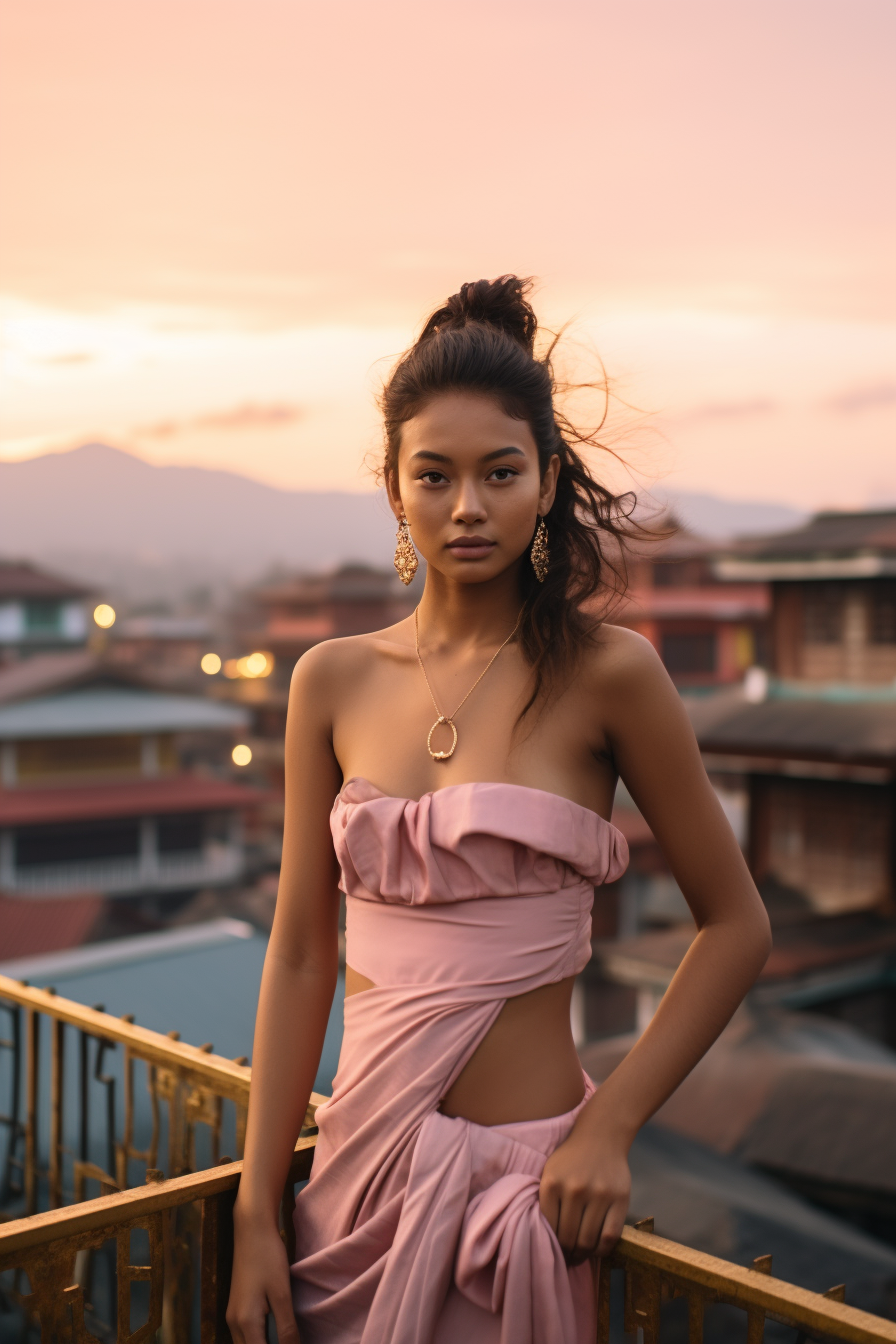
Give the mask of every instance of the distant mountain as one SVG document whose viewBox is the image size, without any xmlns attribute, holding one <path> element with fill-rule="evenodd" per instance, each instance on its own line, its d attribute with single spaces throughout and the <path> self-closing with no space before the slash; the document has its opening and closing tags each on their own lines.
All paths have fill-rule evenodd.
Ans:
<svg viewBox="0 0 896 1344">
<path fill-rule="evenodd" d="M 233 472 L 196 467 L 151 465 L 119 448 L 90 442 L 69 452 L 48 454 L 24 461 L 0 463 L 0 555 L 27 557 L 139 600 L 178 597 L 188 589 L 248 582 L 275 568 L 319 570 L 350 560 L 388 566 L 394 547 L 394 524 L 383 491 L 364 493 L 292 491 L 270 487 Z M 779 505 L 725 500 L 708 495 L 655 491 L 691 529 L 710 536 L 790 528 L 806 515 Z"/>
<path fill-rule="evenodd" d="M 673 511 L 677 518 L 693 532 L 714 539 L 722 539 L 748 534 L 782 531 L 797 527 L 808 519 L 809 513 L 789 506 L 767 502 L 732 500 L 708 494 L 662 489 L 652 491 L 654 497 Z"/>
<path fill-rule="evenodd" d="M 395 525 L 382 492 L 360 493 L 287 491 L 268 486 L 233 472 L 195 467 L 150 464 L 122 450 L 100 443 L 89 443 L 73 450 L 0 465 L 0 555 L 29 557 L 47 563 L 62 560 L 92 580 L 127 579 L 127 574 L 157 571 L 166 589 L 179 572 L 186 581 L 199 584 L 216 577 L 238 583 L 255 577 L 276 565 L 317 570 L 348 560 L 388 564 L 393 550 Z M 125 573 L 116 573 L 120 561 Z"/>
</svg>

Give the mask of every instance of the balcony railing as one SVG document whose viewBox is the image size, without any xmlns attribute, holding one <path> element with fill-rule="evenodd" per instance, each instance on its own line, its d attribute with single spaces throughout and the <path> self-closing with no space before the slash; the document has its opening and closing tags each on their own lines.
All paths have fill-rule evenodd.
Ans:
<svg viewBox="0 0 896 1344">
<path fill-rule="evenodd" d="M 0 1063 L 0 1102 L 7 1140 L 0 1203 L 0 1302 L 16 1306 L 36 1337 L 48 1344 L 79 1344 L 93 1339 L 125 1344 L 229 1341 L 225 1319 L 232 1251 L 232 1208 L 243 1164 L 220 1155 L 226 1106 L 233 1110 L 231 1131 L 237 1155 L 242 1150 L 250 1072 L 243 1061 L 216 1057 L 208 1044 L 197 1048 L 0 975 L 0 1005 L 11 1023 Z M 701 1341 L 705 1308 L 722 1302 L 745 1312 L 747 1344 L 760 1344 L 767 1319 L 793 1327 L 798 1340 L 825 1338 L 864 1344 L 896 1344 L 896 1324 L 845 1305 L 842 1285 L 821 1296 L 772 1277 L 770 1256 L 745 1268 L 657 1237 L 649 1220 L 626 1230 L 611 1257 L 594 1265 L 599 1344 L 610 1341 L 615 1293 L 622 1291 L 623 1330 L 641 1333 L 642 1344 L 660 1344 L 667 1302 L 685 1298 L 690 1341 Z M 314 1093 L 282 1198 L 282 1235 L 293 1257 L 291 1211 L 296 1183 L 309 1175 L 316 1137 L 312 1112 L 323 1098 Z M 138 1148 L 134 1133 L 140 1122 L 135 1069 L 145 1071 L 148 1126 L 145 1148 Z M 91 1128 L 91 1099 L 97 1088 L 104 1094 L 100 1134 Z M 67 1040 L 72 1028 L 77 1036 L 77 1068 L 67 1071 Z M 200 1167 L 197 1134 L 204 1127 L 207 1165 Z M 99 1183 L 100 1197 L 85 1198 L 87 1182 Z M 129 1184 L 136 1163 L 146 1183 Z M 108 1062 L 114 1053 L 121 1061 L 117 1073 Z M 157 1167 L 164 1147 L 167 1174 Z M 94 1160 L 97 1141 L 106 1157 Z"/>
<path fill-rule="evenodd" d="M 30 865 L 13 868 L 5 885 L 10 893 L 42 895 L 86 890 L 112 894 L 126 894 L 147 890 L 172 890 L 184 887 L 226 884 L 240 878 L 244 862 L 241 848 L 236 846 L 226 848 L 222 846 L 213 851 L 153 856 L 151 864 L 140 858 L 115 858 L 53 864 Z"/>
</svg>

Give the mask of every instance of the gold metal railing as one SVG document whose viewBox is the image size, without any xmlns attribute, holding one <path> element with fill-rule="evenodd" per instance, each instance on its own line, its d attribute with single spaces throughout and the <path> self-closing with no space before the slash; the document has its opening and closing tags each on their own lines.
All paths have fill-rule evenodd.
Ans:
<svg viewBox="0 0 896 1344">
<path fill-rule="evenodd" d="M 196 1321 L 201 1344 L 231 1340 L 225 1321 L 232 1251 L 232 1209 L 243 1163 L 219 1157 L 224 1103 L 235 1106 L 237 1144 L 242 1147 L 250 1072 L 245 1063 L 216 1057 L 208 1047 L 195 1047 L 1 976 L 0 1000 L 19 1022 L 2 1044 L 25 1076 L 13 1113 L 2 1116 L 13 1153 L 21 1147 L 20 1180 L 12 1183 L 21 1207 L 0 1224 L 0 1282 L 32 1324 L 39 1327 L 41 1344 L 81 1344 L 98 1339 L 113 1344 L 187 1344 Z M 844 1304 L 842 1285 L 820 1295 L 773 1278 L 769 1256 L 745 1268 L 660 1238 L 648 1220 L 625 1230 L 610 1258 L 594 1264 L 599 1344 L 611 1340 L 611 1291 L 623 1294 L 623 1328 L 648 1344 L 660 1344 L 665 1306 L 675 1298 L 686 1298 L 689 1341 L 702 1341 L 706 1307 L 725 1303 L 746 1313 L 746 1344 L 760 1344 L 767 1319 L 793 1327 L 796 1340 L 829 1339 L 861 1344 L 896 1344 L 896 1324 Z M 77 1031 L 81 1064 L 84 1040 L 123 1048 L 124 1118 L 121 1135 L 112 1137 L 105 1166 L 75 1157 L 65 1139 L 66 1030 Z M 312 1113 L 323 1098 L 314 1093 L 284 1191 L 281 1230 L 291 1258 L 294 1250 L 291 1210 L 296 1182 L 308 1178 L 316 1139 Z M 146 1148 L 134 1145 L 135 1089 L 133 1070 L 138 1062 L 145 1067 L 153 1123 Z M 103 1252 L 111 1265 L 112 1307 L 103 1320 L 91 1298 L 91 1262 Z M 48 1149 L 41 1161 L 41 1019 L 50 1032 Z M 194 1171 L 197 1125 L 207 1127 L 212 1165 Z M 154 1165 L 161 1150 L 162 1110 L 168 1111 L 167 1176 Z M 82 1067 L 78 1077 L 109 1088 L 100 1052 L 92 1072 Z M 143 1165 L 146 1184 L 127 1187 L 133 1162 Z M 104 1189 L 99 1198 L 81 1199 L 91 1179 Z M 71 1163 L 73 1179 L 69 1193 L 63 1178 L 64 1159 Z M 49 1208 L 37 1210 L 42 1190 Z"/>
<path fill-rule="evenodd" d="M 709 1306 L 722 1305 L 738 1308 L 746 1314 L 746 1344 L 762 1344 L 766 1321 L 774 1321 L 794 1329 L 796 1341 L 834 1340 L 860 1344 L 895 1344 L 896 1323 L 844 1304 L 844 1285 L 838 1285 L 822 1295 L 771 1277 L 772 1256 L 759 1257 L 749 1269 L 657 1236 L 653 1230 L 653 1219 L 647 1219 L 624 1230 L 618 1245 L 606 1260 L 595 1263 L 598 1329 L 597 1344 L 607 1344 L 610 1338 L 611 1274 L 616 1268 L 624 1271 L 624 1329 L 627 1334 L 640 1330 L 643 1344 L 659 1344 L 662 1338 L 661 1323 L 663 1305 L 677 1298 L 686 1298 L 689 1344 L 699 1344 L 703 1339 L 705 1309 Z M 739 1331 L 733 1337 L 744 1338 Z"/>
<path fill-rule="evenodd" d="M 83 1210 L 102 1210 L 110 1199 L 127 1201 L 168 1178 L 182 1178 L 233 1160 L 220 1155 L 223 1141 L 237 1158 L 242 1156 L 251 1073 L 244 1058 L 233 1060 L 214 1055 L 211 1043 L 197 1047 L 136 1025 L 130 1016 L 116 1016 L 0 975 L 0 1113 L 0 1303 L 17 1305 L 28 1318 L 41 1317 L 41 1339 L 57 1339 L 57 1320 L 73 1320 L 74 1339 L 127 1340 L 123 1302 L 131 1298 L 131 1284 L 147 1283 L 152 1312 L 159 1291 L 166 1341 L 188 1340 L 195 1297 L 210 1298 L 202 1254 L 202 1205 L 194 1200 L 174 1200 L 166 1217 L 125 1226 L 112 1219 L 104 1236 L 100 1224 L 78 1225 L 74 1242 L 68 1237 L 69 1219 Z M 148 1238 L 147 1264 L 134 1267 L 130 1258 L 131 1232 L 140 1227 Z M 15 1256 L 41 1228 L 48 1228 L 39 1253 L 18 1261 Z M 325 1098 L 313 1093 L 302 1133 L 313 1145 L 315 1108 Z"/>
</svg>

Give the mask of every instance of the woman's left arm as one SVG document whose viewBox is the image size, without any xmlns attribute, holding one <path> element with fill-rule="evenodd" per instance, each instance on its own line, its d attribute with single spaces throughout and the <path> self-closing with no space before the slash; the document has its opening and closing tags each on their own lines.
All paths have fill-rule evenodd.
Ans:
<svg viewBox="0 0 896 1344">
<path fill-rule="evenodd" d="M 646 640 L 626 630 L 607 631 L 596 677 L 606 735 L 619 774 L 651 828 L 694 917 L 698 932 L 645 1031 L 581 1112 L 567 1140 L 548 1158 L 541 1181 L 540 1204 L 571 1264 L 591 1254 L 607 1255 L 619 1238 L 628 1206 L 630 1183 L 627 1154 L 636 1133 L 673 1092 L 720 1034 L 764 965 L 772 945 L 767 913 L 720 803 L 708 779 L 687 713 L 659 658 Z"/>
</svg>

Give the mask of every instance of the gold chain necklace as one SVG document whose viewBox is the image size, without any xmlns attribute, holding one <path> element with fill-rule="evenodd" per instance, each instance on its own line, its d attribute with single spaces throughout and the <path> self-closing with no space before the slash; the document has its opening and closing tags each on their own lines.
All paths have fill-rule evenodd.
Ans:
<svg viewBox="0 0 896 1344">
<path fill-rule="evenodd" d="M 521 609 L 514 627 L 496 651 L 451 715 L 443 715 L 434 694 L 420 653 L 419 640 L 418 607 L 414 610 L 415 626 L 415 641 L 416 655 L 422 671 L 432 700 L 438 716 L 427 735 L 427 749 L 434 760 L 443 761 L 448 759 L 453 755 L 458 743 L 458 734 L 454 719 L 462 706 L 476 688 L 503 649 L 517 632 L 522 615 Z M 450 728 L 453 735 L 452 745 L 448 751 L 432 751 L 431 740 L 434 732 L 441 724 Z"/>
</svg>

